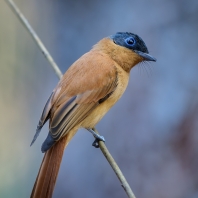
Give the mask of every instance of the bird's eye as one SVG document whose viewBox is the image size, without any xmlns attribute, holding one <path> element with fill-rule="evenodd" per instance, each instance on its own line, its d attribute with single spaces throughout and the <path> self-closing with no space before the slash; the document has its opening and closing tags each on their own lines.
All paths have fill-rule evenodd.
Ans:
<svg viewBox="0 0 198 198">
<path fill-rule="evenodd" d="M 134 46 L 135 44 L 135 39 L 133 37 L 129 37 L 125 39 L 126 44 L 130 46 Z"/>
</svg>

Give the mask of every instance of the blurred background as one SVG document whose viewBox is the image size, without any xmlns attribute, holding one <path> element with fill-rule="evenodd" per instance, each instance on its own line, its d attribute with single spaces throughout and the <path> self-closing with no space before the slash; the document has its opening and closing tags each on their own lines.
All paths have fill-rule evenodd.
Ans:
<svg viewBox="0 0 198 198">
<path fill-rule="evenodd" d="M 198 102 L 198 35 L 198 0 L 168 0 L 164 1 L 154 0 L 146 0 L 138 1 L 128 0 L 120 1 L 78 0 L 74 1 L 64 0 L 14 0 L 27 18 L 63 72 L 77 59 L 86 52 L 99 40 L 118 31 L 127 31 L 135 33 L 142 37 L 148 47 L 150 54 L 157 58 L 157 63 L 141 64 L 132 69 L 128 88 L 121 99 L 102 120 L 97 127 L 100 133 L 105 136 L 107 146 L 126 177 L 137 198 L 198 198 Z M 32 139 L 43 108 L 51 92 L 58 82 L 57 77 L 28 33 L 4 1 L 0 1 L 0 141 L 0 197 L 10 198 L 17 197 L 24 198 L 29 197 L 43 156 L 40 150 L 41 145 L 47 135 L 48 129 L 47 124 L 43 129 L 39 137 L 33 146 L 29 146 Z M 65 152 L 53 197 L 58 198 L 68 197 L 73 198 L 83 197 L 90 198 L 112 197 L 117 198 L 126 196 L 117 178 L 99 149 L 95 149 L 91 145 L 94 139 L 90 133 L 83 129 L 78 132 L 69 145 Z"/>
</svg>

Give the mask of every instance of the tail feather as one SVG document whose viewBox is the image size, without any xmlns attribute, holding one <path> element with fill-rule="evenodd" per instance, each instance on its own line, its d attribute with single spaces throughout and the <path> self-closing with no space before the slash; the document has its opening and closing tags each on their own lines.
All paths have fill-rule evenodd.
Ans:
<svg viewBox="0 0 198 198">
<path fill-rule="evenodd" d="M 78 130 L 74 129 L 73 130 L 69 132 L 66 136 L 62 138 L 52 147 L 45 153 L 43 160 L 34 185 L 30 198 L 51 198 L 52 196 L 55 185 L 59 170 L 65 148 L 69 142 L 76 132 Z"/>
</svg>

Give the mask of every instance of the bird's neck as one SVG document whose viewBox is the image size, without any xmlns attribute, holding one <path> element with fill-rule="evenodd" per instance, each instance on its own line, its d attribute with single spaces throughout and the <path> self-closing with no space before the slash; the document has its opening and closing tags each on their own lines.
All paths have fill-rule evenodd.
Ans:
<svg viewBox="0 0 198 198">
<path fill-rule="evenodd" d="M 116 45 L 110 38 L 104 38 L 95 45 L 93 47 L 92 51 L 98 51 L 106 54 L 109 56 L 117 63 L 127 72 L 130 72 L 131 68 L 135 66 L 137 64 L 142 61 L 141 57 L 139 56 L 134 52 L 133 51 L 121 46 Z"/>
</svg>

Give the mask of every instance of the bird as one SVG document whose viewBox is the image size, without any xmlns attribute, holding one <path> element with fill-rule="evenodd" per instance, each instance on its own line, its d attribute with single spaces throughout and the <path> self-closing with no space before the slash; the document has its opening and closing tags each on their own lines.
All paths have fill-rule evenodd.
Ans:
<svg viewBox="0 0 198 198">
<path fill-rule="evenodd" d="M 91 50 L 83 55 L 69 67 L 55 88 L 47 101 L 38 124 L 35 136 L 32 141 L 31 145 L 35 142 L 44 124 L 49 120 L 49 133 L 42 145 L 41 150 L 45 154 L 42 162 L 31 194 L 31 198 L 48 198 L 52 196 L 64 152 L 66 147 L 79 128 L 84 128 L 91 132 L 94 136 L 96 138 L 93 145 L 98 148 L 98 141 L 105 141 L 104 137 L 95 133 L 94 128 L 97 124 L 109 110 L 120 98 L 123 94 L 128 84 L 130 71 L 134 66 L 141 62 L 150 61 L 156 61 L 156 58 L 150 55 L 146 45 L 142 38 L 136 34 L 129 32 L 117 32 L 117 33 L 102 39 L 93 46 Z"/>
</svg>

